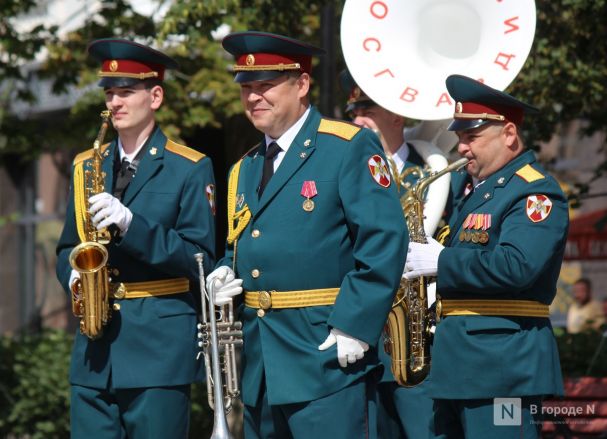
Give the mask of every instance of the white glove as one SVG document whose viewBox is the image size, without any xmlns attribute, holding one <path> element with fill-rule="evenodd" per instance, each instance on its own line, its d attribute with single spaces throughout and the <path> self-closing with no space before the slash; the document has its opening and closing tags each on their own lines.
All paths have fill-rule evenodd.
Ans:
<svg viewBox="0 0 607 439">
<path fill-rule="evenodd" d="M 126 207 L 115 197 L 105 192 L 94 195 L 89 198 L 90 209 L 89 210 L 92 217 L 93 225 L 99 230 L 107 227 L 112 224 L 116 224 L 120 231 L 122 237 L 127 231 L 132 220 L 132 212 Z"/>
<path fill-rule="evenodd" d="M 72 290 L 73 292 L 73 285 L 75 281 L 80 279 L 80 273 L 77 271 L 73 269 L 72 268 L 71 272 L 68 285 L 71 291 Z"/>
<path fill-rule="evenodd" d="M 242 279 L 236 278 L 233 270 L 227 266 L 220 266 L 208 275 L 206 279 L 206 287 L 208 292 L 213 295 L 215 305 L 218 306 L 224 305 L 230 302 L 234 296 L 241 294 L 243 290 L 242 285 Z"/>
<path fill-rule="evenodd" d="M 326 340 L 317 348 L 322 352 L 337 343 L 337 355 L 338 361 L 341 367 L 346 367 L 348 363 L 352 364 L 364 357 L 364 353 L 369 350 L 369 344 L 350 336 L 335 328 L 332 328 Z"/>
<path fill-rule="evenodd" d="M 438 269 L 438 262 L 439 256 L 444 248 L 444 246 L 431 237 L 427 237 L 428 244 L 410 242 L 409 244 L 403 277 L 408 280 L 414 279 L 423 276 L 436 276 Z"/>
</svg>

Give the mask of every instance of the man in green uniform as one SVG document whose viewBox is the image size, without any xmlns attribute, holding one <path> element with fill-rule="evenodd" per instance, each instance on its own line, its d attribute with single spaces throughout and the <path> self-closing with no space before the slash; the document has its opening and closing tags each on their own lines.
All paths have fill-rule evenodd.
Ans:
<svg viewBox="0 0 607 439">
<path fill-rule="evenodd" d="M 441 319 L 437 326 L 433 348 L 428 393 L 435 400 L 433 425 L 435 437 L 498 438 L 537 438 L 541 427 L 541 402 L 544 395 L 562 394 L 563 389 L 557 348 L 548 316 L 548 307 L 554 298 L 568 230 L 567 201 L 557 182 L 537 163 L 533 152 L 525 149 L 520 136 L 520 127 L 525 113 L 534 113 L 536 109 L 510 96 L 464 76 L 454 75 L 447 78 L 447 89 L 457 104 L 451 128 L 459 137 L 458 153 L 469 160 L 467 171 L 477 182 L 476 187 L 457 206 L 450 225 L 451 236 L 445 247 L 430 238 L 428 244 L 411 243 L 405 268 L 405 278 L 437 275 L 437 314 Z"/>
<path fill-rule="evenodd" d="M 71 396 L 71 433 L 73 438 L 186 438 L 188 434 L 190 385 L 200 374 L 200 361 L 196 361 L 197 343 L 195 298 L 190 290 L 190 281 L 198 279 L 198 269 L 193 254 L 203 252 L 208 269 L 213 266 L 215 230 L 213 209 L 214 179 L 210 160 L 197 151 L 169 140 L 155 123 L 155 114 L 164 99 L 163 81 L 165 69 L 178 67 L 174 60 L 155 50 L 127 40 L 105 39 L 92 42 L 88 49 L 91 56 L 102 63 L 99 84 L 105 91 L 105 103 L 119 137 L 100 148 L 102 193 L 90 194 L 93 150 L 81 153 L 74 160 L 72 183 L 64 228 L 57 247 L 57 276 L 67 293 L 81 299 L 80 282 L 85 283 L 90 274 L 82 274 L 70 266 L 70 252 L 81 242 L 90 241 L 96 230 L 110 230 L 112 237 L 107 246 L 111 318 L 94 340 L 82 334 L 76 334 L 70 370 Z"/>
<path fill-rule="evenodd" d="M 242 389 L 246 438 L 375 438 L 374 410 L 367 407 L 374 399 L 378 365 L 377 343 L 401 277 L 408 235 L 386 159 L 375 134 L 350 123 L 324 118 L 309 102 L 312 56 L 323 54 L 322 50 L 291 38 L 260 32 L 244 32 L 227 35 L 222 46 L 236 58 L 235 79 L 241 86 L 241 99 L 247 116 L 265 138 L 233 167 L 229 179 L 227 253 L 207 280 L 208 290 L 220 300 L 239 292 L 240 278 L 245 291 L 242 315 L 244 330 Z"/>
</svg>

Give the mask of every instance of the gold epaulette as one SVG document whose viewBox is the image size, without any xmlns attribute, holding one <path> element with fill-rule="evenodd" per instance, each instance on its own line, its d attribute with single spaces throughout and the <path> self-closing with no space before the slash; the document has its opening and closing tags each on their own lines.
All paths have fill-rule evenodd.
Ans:
<svg viewBox="0 0 607 439">
<path fill-rule="evenodd" d="M 171 140 L 168 140 L 165 149 L 173 153 L 186 158 L 193 162 L 199 162 L 206 155 L 186 146 L 177 143 Z"/>
<path fill-rule="evenodd" d="M 93 148 L 87 150 L 76 155 L 74 159 L 73 164 L 76 165 L 76 164 L 89 159 L 92 158 L 93 154 Z M 101 151 L 102 153 L 109 147 L 110 143 L 109 142 L 101 146 Z"/>
<path fill-rule="evenodd" d="M 348 141 L 352 139 L 362 128 L 352 123 L 337 120 L 325 119 L 323 118 L 319 126 L 318 131 L 320 133 L 329 134 L 334 135 Z"/>
<path fill-rule="evenodd" d="M 531 165 L 527 164 L 517 171 L 516 174 L 518 176 L 528 183 L 541 179 L 546 177 L 538 171 L 534 169 Z"/>
</svg>

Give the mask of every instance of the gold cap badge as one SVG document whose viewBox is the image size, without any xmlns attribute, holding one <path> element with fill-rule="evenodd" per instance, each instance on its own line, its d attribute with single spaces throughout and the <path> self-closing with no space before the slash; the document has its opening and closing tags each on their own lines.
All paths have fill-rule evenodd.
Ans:
<svg viewBox="0 0 607 439">
<path fill-rule="evenodd" d="M 109 65 L 109 68 L 111 72 L 116 72 L 118 69 L 118 61 L 116 60 L 112 60 Z"/>
<path fill-rule="evenodd" d="M 250 66 L 255 64 L 255 58 L 253 54 L 248 54 L 245 62 L 247 66 Z"/>
</svg>

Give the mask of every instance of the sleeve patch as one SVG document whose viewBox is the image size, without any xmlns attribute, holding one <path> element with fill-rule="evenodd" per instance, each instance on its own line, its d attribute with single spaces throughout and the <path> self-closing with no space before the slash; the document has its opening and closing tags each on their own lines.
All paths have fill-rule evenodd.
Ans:
<svg viewBox="0 0 607 439">
<path fill-rule="evenodd" d="M 208 184 L 206 187 L 206 196 L 213 215 L 217 214 L 216 213 L 216 202 L 215 185 L 213 184 Z"/>
<path fill-rule="evenodd" d="M 516 172 L 517 177 L 518 176 L 528 183 L 545 178 L 543 174 L 533 168 L 531 165 L 527 164 Z"/>
<path fill-rule="evenodd" d="M 391 180 L 390 173 L 386 164 L 382 157 L 376 154 L 369 158 L 368 163 L 368 167 L 370 171 L 371 175 L 376 183 L 383 187 L 387 188 L 391 185 Z"/>
<path fill-rule="evenodd" d="M 543 221 L 549 217 L 552 207 L 552 202 L 546 195 L 540 194 L 528 196 L 526 204 L 526 213 L 528 217 L 532 222 L 537 223 Z"/>
<path fill-rule="evenodd" d="M 361 129 L 360 127 L 353 124 L 347 122 L 327 119 L 322 119 L 317 132 L 321 133 L 334 135 L 348 141 L 352 139 Z"/>
<path fill-rule="evenodd" d="M 197 162 L 204 158 L 205 154 L 199 152 L 193 149 L 183 145 L 178 144 L 168 139 L 165 149 L 173 153 L 188 159 L 193 162 Z"/>
</svg>

